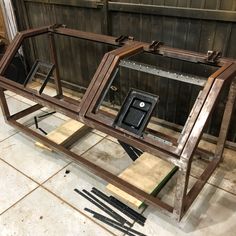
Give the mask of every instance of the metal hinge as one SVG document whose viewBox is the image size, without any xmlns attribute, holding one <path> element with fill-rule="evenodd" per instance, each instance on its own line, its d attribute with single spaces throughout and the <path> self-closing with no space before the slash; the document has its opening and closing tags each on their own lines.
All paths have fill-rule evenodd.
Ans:
<svg viewBox="0 0 236 236">
<path fill-rule="evenodd" d="M 214 51 L 210 50 L 207 52 L 207 56 L 206 61 L 209 63 L 217 63 L 217 62 L 222 55 L 223 54 L 219 51 Z"/>
<path fill-rule="evenodd" d="M 134 37 L 126 35 L 123 35 L 119 36 L 119 37 L 115 39 L 115 43 L 116 42 L 120 45 L 125 43 L 125 42 L 129 40 L 133 41 L 134 39 Z"/>
<path fill-rule="evenodd" d="M 149 46 L 149 51 L 156 51 L 160 46 L 164 44 L 163 42 L 159 41 L 152 41 L 152 42 Z"/>
</svg>

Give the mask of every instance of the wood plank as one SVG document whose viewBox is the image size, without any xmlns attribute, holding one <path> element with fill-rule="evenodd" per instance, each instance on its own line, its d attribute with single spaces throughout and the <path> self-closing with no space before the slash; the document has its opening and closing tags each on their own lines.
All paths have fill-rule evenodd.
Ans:
<svg viewBox="0 0 236 236">
<path fill-rule="evenodd" d="M 7 38 L 7 36 L 5 24 L 3 15 L 1 7 L 0 8 L 0 36 L 4 38 Z"/>
<path fill-rule="evenodd" d="M 175 166 L 172 164 L 162 160 L 159 158 L 148 153 L 144 153 L 130 166 L 119 175 L 120 178 L 135 186 L 149 194 L 154 194 L 158 193 L 173 174 L 177 170 Z M 143 202 L 123 191 L 111 184 L 108 184 L 107 187 L 108 190 L 123 200 L 128 204 L 137 208 L 139 208 L 143 203 Z"/>
<path fill-rule="evenodd" d="M 64 146 L 69 146 L 83 136 L 92 129 L 86 126 L 82 123 L 75 120 L 69 120 L 67 121 L 56 129 L 46 135 L 47 138 L 53 141 L 58 144 L 60 144 Z M 43 144 L 39 142 L 36 142 L 35 145 L 41 148 L 51 151 L 53 151 L 52 149 Z"/>
</svg>

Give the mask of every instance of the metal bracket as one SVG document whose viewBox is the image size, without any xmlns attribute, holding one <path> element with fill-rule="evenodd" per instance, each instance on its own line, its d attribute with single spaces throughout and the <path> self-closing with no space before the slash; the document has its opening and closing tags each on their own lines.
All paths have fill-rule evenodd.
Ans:
<svg viewBox="0 0 236 236">
<path fill-rule="evenodd" d="M 51 63 L 41 62 L 43 61 L 37 60 L 36 60 L 31 69 L 24 82 L 24 87 L 26 87 L 29 81 L 30 81 L 34 78 L 40 67 L 47 69 L 47 73 L 45 77 L 45 79 L 39 91 L 40 96 L 41 95 L 50 78 L 55 67 L 55 65 Z"/>
<path fill-rule="evenodd" d="M 115 43 L 116 42 L 120 45 L 127 41 L 128 40 L 129 40 L 133 41 L 134 39 L 134 37 L 125 35 L 123 35 L 119 36 L 119 37 L 115 39 Z"/>
<path fill-rule="evenodd" d="M 118 90 L 118 88 L 116 86 L 112 85 L 111 84 L 110 91 L 110 102 L 111 104 L 115 104 L 115 94 Z"/>
<path fill-rule="evenodd" d="M 206 61 L 209 63 L 216 63 L 218 60 L 222 55 L 223 54 L 219 51 L 214 51 L 210 50 L 207 52 L 207 56 Z"/>
<path fill-rule="evenodd" d="M 36 129 L 40 130 L 43 134 L 47 135 L 48 133 L 46 131 L 39 127 L 38 122 L 39 120 L 38 119 L 47 117 L 54 114 L 55 113 L 56 113 L 54 110 L 53 112 L 47 113 L 43 115 L 39 116 L 34 116 L 34 121 Z"/>
<path fill-rule="evenodd" d="M 55 31 L 56 29 L 61 27 L 65 28 L 68 27 L 64 24 L 56 24 L 58 23 L 54 24 L 50 26 L 49 25 L 49 30 Z"/>
<path fill-rule="evenodd" d="M 157 51 L 157 50 L 160 46 L 164 44 L 163 42 L 159 41 L 152 41 L 152 42 L 149 46 L 149 51 Z"/>
<path fill-rule="evenodd" d="M 118 141 L 121 146 L 126 152 L 133 161 L 134 161 L 140 157 L 140 154 L 141 156 L 143 152 L 136 148 L 123 142 L 119 140 Z"/>
</svg>

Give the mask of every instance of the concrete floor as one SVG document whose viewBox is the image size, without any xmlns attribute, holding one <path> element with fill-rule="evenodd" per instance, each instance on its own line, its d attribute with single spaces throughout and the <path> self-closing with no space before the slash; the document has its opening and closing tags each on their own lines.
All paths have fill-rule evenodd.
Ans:
<svg viewBox="0 0 236 236">
<path fill-rule="evenodd" d="M 126 235 L 95 220 L 82 209 L 86 207 L 105 214 L 73 191 L 74 188 L 90 190 L 94 186 L 103 191 L 107 183 L 88 172 L 59 154 L 44 151 L 34 145 L 32 140 L 5 124 L 1 112 L 0 115 L 0 229 L 0 236 L 8 236 L 12 235 L 23 236 L 39 236 L 43 235 L 56 236 L 66 236 L 81 235 L 85 236 L 104 235 Z M 147 208 L 143 214 L 148 218 L 144 227 L 134 222 L 133 228 L 149 236 L 186 235 L 219 235 L 236 236 L 236 196 L 212 185 L 207 184 L 187 214 L 179 225 L 174 223 L 151 207 Z M 131 162 L 127 155 L 114 139 L 100 132 L 94 130 L 83 138 L 72 147 L 73 151 L 114 173 L 117 174 L 127 167 Z M 12 112 L 18 111 L 27 107 L 33 103 L 20 97 L 10 92 L 6 92 Z M 56 114 L 40 122 L 40 126 L 48 132 L 63 123 L 66 117 L 62 115 Z M 21 121 L 33 128 L 32 115 Z"/>
</svg>

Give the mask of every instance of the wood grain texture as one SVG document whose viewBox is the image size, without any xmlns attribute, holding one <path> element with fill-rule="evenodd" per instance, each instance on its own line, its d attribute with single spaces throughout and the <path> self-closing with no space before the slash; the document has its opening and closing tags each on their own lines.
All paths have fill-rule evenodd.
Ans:
<svg viewBox="0 0 236 236">
<path fill-rule="evenodd" d="M 46 135 L 47 138 L 53 141 L 58 144 L 65 145 L 72 139 L 77 140 L 85 133 L 83 132 L 89 131 L 90 129 L 82 123 L 74 120 L 69 120 L 67 121 L 56 129 Z M 52 149 L 43 144 L 39 142 L 36 142 L 35 145 L 39 147 L 47 150 L 52 151 Z"/>
<path fill-rule="evenodd" d="M 119 177 L 124 180 L 144 191 L 147 193 L 152 194 L 157 191 L 158 186 L 161 190 L 161 185 L 165 178 L 170 174 L 174 167 L 174 165 L 162 160 L 157 157 L 147 153 L 144 153 L 129 167 L 120 174 Z M 111 184 L 108 184 L 107 187 L 108 190 L 126 202 L 135 207 L 138 208 L 143 204 L 143 202 L 130 195 Z"/>
<path fill-rule="evenodd" d="M 5 25 L 4 19 L 1 7 L 0 8 L 0 36 L 4 38 L 6 38 L 7 37 Z"/>
</svg>

